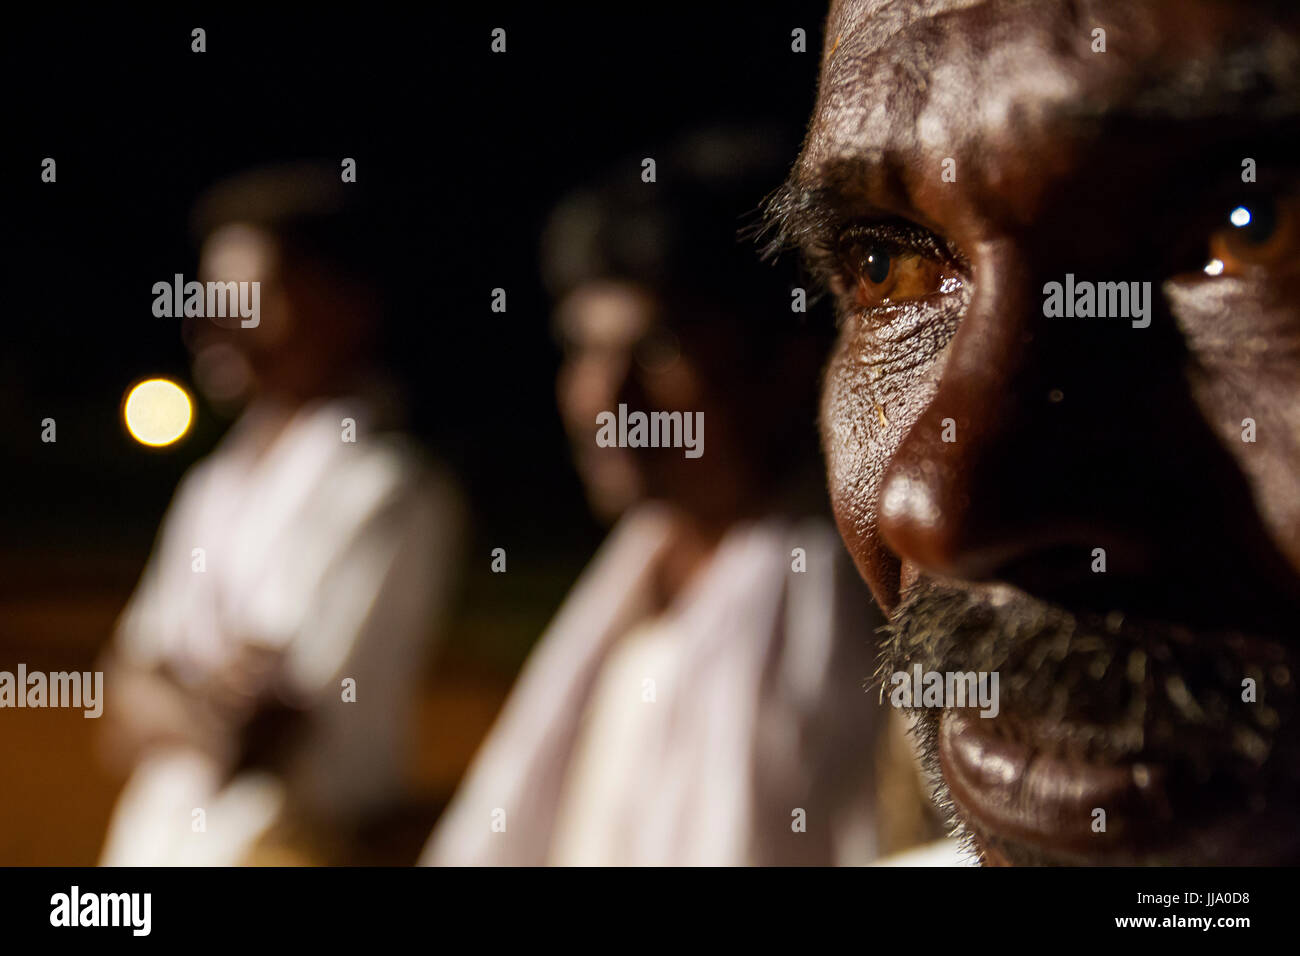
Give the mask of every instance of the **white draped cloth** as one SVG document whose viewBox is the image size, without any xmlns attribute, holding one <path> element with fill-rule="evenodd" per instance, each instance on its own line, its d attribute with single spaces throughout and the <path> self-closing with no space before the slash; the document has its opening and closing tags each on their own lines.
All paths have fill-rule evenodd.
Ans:
<svg viewBox="0 0 1300 956">
<path fill-rule="evenodd" d="M 190 470 L 174 497 L 147 568 L 118 625 L 112 654 L 125 667 L 146 670 L 164 665 L 182 684 L 195 686 L 252 646 L 272 655 L 277 664 L 266 686 L 248 689 L 260 699 L 279 699 L 302 711 L 306 730 L 281 767 L 224 780 L 220 756 L 175 746 L 149 753 L 135 769 L 116 808 L 102 855 L 104 865 L 228 864 L 237 862 L 286 806 L 305 807 L 322 820 L 350 820 L 401 794 L 422 664 L 435 617 L 447 602 L 461 518 L 456 492 L 402 438 L 369 436 L 367 403 L 345 398 L 312 405 L 287 415 L 269 407 L 251 408 L 212 455 Z M 354 680 L 355 701 L 344 700 L 343 680 Z M 348 441 L 347 418 L 356 423 L 356 441 Z"/>
<path fill-rule="evenodd" d="M 427 845 L 421 862 L 434 865 L 699 865 L 868 863 L 877 856 L 873 811 L 876 737 L 886 723 L 879 696 L 864 689 L 874 667 L 875 629 L 881 622 L 835 531 L 825 521 L 772 519 L 736 526 L 725 536 L 711 560 L 667 611 L 652 617 L 650 596 L 656 570 L 672 540 L 671 518 L 657 506 L 642 506 L 615 528 L 536 647 L 495 725 Z M 802 549 L 807 569 L 799 571 L 795 549 Z"/>
</svg>

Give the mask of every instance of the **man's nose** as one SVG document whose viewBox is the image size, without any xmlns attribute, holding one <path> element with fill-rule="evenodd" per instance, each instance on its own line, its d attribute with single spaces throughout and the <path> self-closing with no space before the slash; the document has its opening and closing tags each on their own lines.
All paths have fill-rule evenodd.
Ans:
<svg viewBox="0 0 1300 956">
<path fill-rule="evenodd" d="M 1174 554 L 1176 561 L 1197 553 L 1196 536 L 1210 530 L 1204 503 L 1230 495 L 1232 473 L 1191 403 L 1183 378 L 1181 342 L 1160 304 L 1159 281 L 1152 281 L 1152 325 L 1136 329 L 1127 318 L 1048 318 L 1043 315 L 1043 283 L 1065 277 L 1033 260 L 1022 245 L 1009 241 L 983 248 L 976 260 L 972 301 L 942 359 L 933 398 L 899 446 L 881 481 L 878 526 L 891 550 L 925 572 L 969 580 L 1004 580 L 1038 593 L 1083 589 L 1097 594 L 1099 583 L 1144 577 Z M 1150 281 L 1119 263 L 1095 263 L 1100 280 Z"/>
<path fill-rule="evenodd" d="M 1028 328 L 1029 296 L 1024 284 L 986 278 L 991 268 L 986 265 L 968 310 L 943 357 L 934 397 L 898 447 L 884 475 L 879 496 L 879 528 L 886 542 L 899 556 L 928 572 L 972 580 L 992 578 L 1022 545 L 1026 511 L 1009 507 L 1008 482 L 1025 485 L 1015 466 L 1016 448 L 1029 436 L 1016 433 L 1031 426 L 1024 411 L 1030 367 L 1024 338 Z M 1011 254 L 990 257 L 1009 273 L 1016 263 Z"/>
</svg>

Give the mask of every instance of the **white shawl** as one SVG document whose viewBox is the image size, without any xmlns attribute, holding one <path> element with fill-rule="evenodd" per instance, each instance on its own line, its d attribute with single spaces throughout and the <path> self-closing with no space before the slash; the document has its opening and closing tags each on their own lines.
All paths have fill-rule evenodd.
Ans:
<svg viewBox="0 0 1300 956">
<path fill-rule="evenodd" d="M 637 762 L 638 773 L 624 784 L 624 837 L 611 856 L 621 863 L 702 865 L 870 862 L 876 854 L 873 821 L 875 735 L 886 723 L 878 697 L 863 690 L 874 664 L 874 628 L 881 623 L 834 530 L 823 521 L 790 522 L 771 519 L 731 529 L 708 566 L 667 612 L 683 639 L 674 689 L 655 705 L 670 708 L 656 742 Z M 461 865 L 548 863 L 558 809 L 585 710 L 610 650 L 646 613 L 653 574 L 669 543 L 670 521 L 663 511 L 648 505 L 627 516 L 614 530 L 535 649 L 494 728 L 426 847 L 422 863 Z M 806 554 L 806 570 L 794 571 L 796 547 Z"/>
</svg>

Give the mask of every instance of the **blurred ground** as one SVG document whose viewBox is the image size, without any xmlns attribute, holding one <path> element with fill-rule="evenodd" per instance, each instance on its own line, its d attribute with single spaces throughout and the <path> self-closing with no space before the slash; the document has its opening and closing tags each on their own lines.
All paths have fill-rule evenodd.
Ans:
<svg viewBox="0 0 1300 956">
<path fill-rule="evenodd" d="M 368 835 L 363 856 L 350 862 L 399 865 L 413 862 L 428 832 L 502 703 L 524 654 L 558 603 L 573 576 L 563 563 L 530 577 L 527 568 L 510 566 L 508 601 L 483 600 L 505 581 L 488 573 L 468 581 L 462 606 L 479 608 L 476 614 L 458 613 L 441 650 L 431 662 L 421 711 L 416 761 L 411 769 L 415 795 L 409 808 Z M 79 709 L 0 709 L 0 865 L 94 865 L 111 810 L 124 779 L 110 772 L 98 754 L 96 739 L 101 721 L 85 718 Z M 0 670 L 15 670 L 18 662 L 41 671 L 90 670 L 136 580 L 139 558 L 27 552 L 0 556 Z"/>
</svg>

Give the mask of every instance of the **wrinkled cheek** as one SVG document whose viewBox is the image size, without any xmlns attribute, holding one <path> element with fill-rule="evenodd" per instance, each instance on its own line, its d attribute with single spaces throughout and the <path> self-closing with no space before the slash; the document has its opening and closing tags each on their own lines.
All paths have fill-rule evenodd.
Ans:
<svg viewBox="0 0 1300 956">
<path fill-rule="evenodd" d="M 1228 286 L 1225 291 L 1212 297 L 1205 289 L 1184 290 L 1172 284 L 1165 289 L 1171 300 L 1172 311 L 1190 353 L 1188 382 L 1192 399 L 1249 486 L 1253 506 L 1265 533 L 1295 571 L 1300 575 L 1300 364 L 1300 316 L 1293 302 L 1283 296 L 1269 297 L 1244 285 Z"/>
<path fill-rule="evenodd" d="M 899 432 L 891 423 L 851 344 L 842 339 L 827 371 L 822 397 L 821 432 L 831 503 L 837 526 L 859 571 L 882 607 L 888 611 L 898 602 L 899 562 L 884 546 L 877 531 L 879 491 L 885 470 L 897 447 Z"/>
<path fill-rule="evenodd" d="M 1254 508 L 1264 532 L 1296 573 L 1300 575 L 1300 397 L 1300 377 L 1291 369 L 1256 368 L 1250 375 L 1249 387 L 1238 369 L 1218 378 L 1213 368 L 1203 368 L 1192 376 L 1191 393 L 1206 422 L 1210 424 L 1246 482 Z"/>
</svg>

